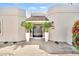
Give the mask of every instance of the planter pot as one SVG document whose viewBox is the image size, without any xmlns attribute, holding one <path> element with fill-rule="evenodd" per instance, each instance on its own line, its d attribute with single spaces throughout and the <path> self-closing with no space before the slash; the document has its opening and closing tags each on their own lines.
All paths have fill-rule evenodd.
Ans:
<svg viewBox="0 0 79 59">
<path fill-rule="evenodd" d="M 49 33 L 47 32 L 45 32 L 45 41 L 46 43 L 49 39 Z"/>
<path fill-rule="evenodd" d="M 27 42 L 29 42 L 30 38 L 30 33 L 25 33 L 25 37 Z"/>
</svg>

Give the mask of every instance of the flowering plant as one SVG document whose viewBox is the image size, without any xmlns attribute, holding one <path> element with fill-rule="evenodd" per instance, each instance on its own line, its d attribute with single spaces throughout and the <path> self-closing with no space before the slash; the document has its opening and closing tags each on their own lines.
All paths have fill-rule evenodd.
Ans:
<svg viewBox="0 0 79 59">
<path fill-rule="evenodd" d="M 73 41 L 72 43 L 74 47 L 77 47 L 75 48 L 79 50 L 79 19 L 78 22 L 77 20 L 73 26 L 72 31 L 73 37 L 72 35 Z"/>
</svg>

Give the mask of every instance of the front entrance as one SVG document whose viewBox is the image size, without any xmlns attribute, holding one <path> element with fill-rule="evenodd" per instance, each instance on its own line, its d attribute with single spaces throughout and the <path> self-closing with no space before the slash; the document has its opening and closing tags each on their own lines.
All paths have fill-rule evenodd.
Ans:
<svg viewBox="0 0 79 59">
<path fill-rule="evenodd" d="M 43 35 L 42 26 L 39 24 L 35 24 L 33 28 L 33 34 L 32 32 L 34 38 L 35 37 L 39 37 L 37 38 L 43 37 Z"/>
</svg>

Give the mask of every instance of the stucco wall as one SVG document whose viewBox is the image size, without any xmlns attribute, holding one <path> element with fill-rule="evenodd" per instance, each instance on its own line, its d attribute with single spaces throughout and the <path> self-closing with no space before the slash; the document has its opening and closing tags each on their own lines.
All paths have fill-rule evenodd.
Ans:
<svg viewBox="0 0 79 59">
<path fill-rule="evenodd" d="M 1 37 L 0 42 L 9 41 L 9 42 L 18 41 L 25 40 L 21 38 L 25 38 L 23 37 L 24 33 L 25 32 L 20 32 L 25 30 L 21 30 L 20 24 L 21 26 L 20 22 L 21 23 L 22 20 L 25 20 L 25 11 L 17 8 L 3 8 L 1 9 L 0 7 L 0 18 L 2 25 L 2 32 L 0 36 Z"/>
<path fill-rule="evenodd" d="M 18 33 L 18 28 L 17 17 L 15 16 L 4 16 L 2 17 L 3 21 L 2 28 L 3 26 L 2 31 L 3 29 L 2 35 L 3 33 L 2 37 L 3 37 L 1 41 L 14 41 L 18 39 L 18 35 L 17 31 Z"/>
<path fill-rule="evenodd" d="M 25 28 L 21 26 L 21 22 L 27 19 L 24 17 L 19 17 L 18 15 L 18 38 L 21 42 L 21 40 L 25 40 Z"/>
<path fill-rule="evenodd" d="M 0 15 L 4 16 L 8 15 L 6 16 L 22 16 L 26 17 L 26 13 L 25 10 L 18 8 L 13 7 L 15 8 L 12 7 L 2 7 L 4 8 L 0 8 Z"/>
<path fill-rule="evenodd" d="M 67 12 L 69 13 L 65 12 L 67 13 L 63 12 L 64 13 L 61 12 L 59 13 L 55 13 L 50 15 L 50 17 L 48 17 L 50 20 L 51 22 L 53 20 L 54 21 L 55 29 L 56 30 L 51 30 L 50 35 L 50 40 L 55 41 L 67 42 L 68 43 L 72 45 L 72 27 L 75 21 L 79 19 L 79 12 Z"/>
</svg>

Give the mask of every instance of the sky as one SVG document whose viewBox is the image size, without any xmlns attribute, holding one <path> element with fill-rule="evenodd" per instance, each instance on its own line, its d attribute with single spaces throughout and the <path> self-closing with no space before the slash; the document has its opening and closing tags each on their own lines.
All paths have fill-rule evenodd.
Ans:
<svg viewBox="0 0 79 59">
<path fill-rule="evenodd" d="M 16 7 L 28 10 L 33 11 L 38 11 L 36 12 L 40 11 L 44 12 L 48 10 L 48 8 L 49 8 L 55 4 L 47 3 L 0 3 L 0 7 Z"/>
</svg>

